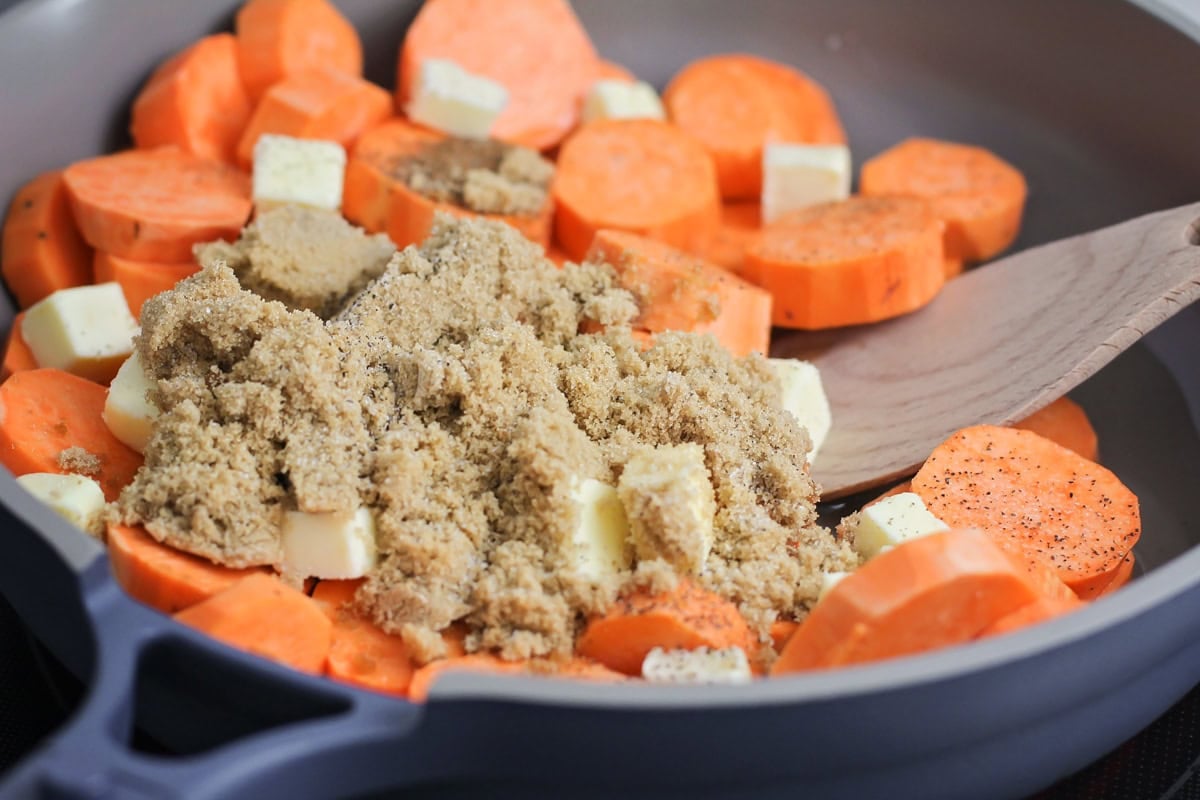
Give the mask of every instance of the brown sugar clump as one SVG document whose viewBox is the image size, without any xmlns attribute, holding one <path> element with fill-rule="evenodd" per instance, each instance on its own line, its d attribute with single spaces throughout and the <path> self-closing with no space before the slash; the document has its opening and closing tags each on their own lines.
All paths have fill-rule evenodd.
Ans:
<svg viewBox="0 0 1200 800">
<path fill-rule="evenodd" d="M 345 300 L 383 272 L 395 248 L 385 234 L 366 236 L 337 213 L 287 204 L 262 214 L 244 230 L 237 243 L 215 242 L 197 246 L 197 258 L 202 267 L 221 259 L 233 269 L 242 286 L 269 300 L 276 300 L 293 309 L 306 309 L 325 319 L 339 310 Z"/>
<path fill-rule="evenodd" d="M 630 536 L 639 560 L 662 558 L 684 574 L 699 574 L 704 568 L 713 540 L 714 495 L 706 468 L 703 449 L 695 443 L 639 448 L 623 466 L 617 490 L 630 525 Z"/>
<path fill-rule="evenodd" d="M 376 397 L 361 359 L 312 313 L 290 310 L 241 288 L 230 268 L 217 264 L 180 283 L 172 292 L 151 299 L 143 308 L 142 331 L 136 343 L 146 373 L 158 381 L 154 401 L 162 411 L 146 449 L 144 466 L 118 501 L 124 519 L 142 522 L 154 536 L 175 546 L 235 566 L 280 563 L 279 522 L 284 509 L 317 512 L 353 510 L 360 505 L 372 437 L 367 407 Z"/>
<path fill-rule="evenodd" d="M 776 617 L 802 616 L 818 596 L 821 571 L 849 571 L 858 563 L 852 551 L 816 523 L 816 492 L 805 460 L 811 444 L 806 431 L 779 404 L 779 385 L 766 360 L 758 356 L 735 359 L 710 337 L 679 333 L 658 334 L 653 347 L 642 351 L 627 329 L 614 329 L 602 335 L 576 337 L 571 348 L 571 362 L 563 367 L 563 388 L 582 428 L 594 439 L 605 443 L 606 456 L 616 474 L 642 446 L 692 442 L 702 447 L 715 496 L 714 541 L 700 580 L 705 586 L 737 602 L 750 624 L 762 634 Z"/>
<path fill-rule="evenodd" d="M 607 264 L 553 266 L 538 247 L 501 223 L 442 218 L 421 248 L 407 248 L 327 321 L 244 290 L 229 268 L 216 263 L 145 305 L 138 352 L 157 385 L 155 400 L 163 411 L 146 450 L 146 464 L 118 501 L 121 514 L 177 547 L 233 565 L 279 564 L 279 517 L 289 509 L 317 512 L 369 507 L 375 515 L 378 561 L 354 600 L 357 609 L 410 645 L 418 661 L 443 653 L 439 631 L 456 622 L 468 627 L 467 649 L 492 648 L 510 659 L 568 654 L 586 617 L 603 611 L 626 587 L 670 587 L 678 569 L 651 552 L 627 569 L 598 574 L 580 567 L 578 485 L 589 478 L 615 487 L 634 454 L 682 445 L 711 482 L 712 537 L 707 559 L 692 548 L 685 568 L 704 584 L 735 601 L 762 636 L 775 618 L 802 616 L 817 596 L 821 572 L 853 568 L 855 554 L 815 522 L 815 489 L 807 469 L 808 435 L 779 404 L 779 385 L 764 358 L 734 359 L 710 337 L 667 333 L 645 351 L 627 326 L 638 310 Z"/>
<path fill-rule="evenodd" d="M 449 138 L 431 144 L 400 167 L 400 178 L 416 192 L 438 202 L 455 204 L 478 213 L 513 215 L 535 215 L 545 204 L 554 171 L 553 165 L 532 150 L 492 140 L 479 141 L 466 139 Z"/>
<path fill-rule="evenodd" d="M 86 476 L 94 476 L 99 474 L 102 464 L 100 457 L 79 446 L 72 446 L 61 451 L 57 458 L 57 464 L 64 471 Z"/>
</svg>

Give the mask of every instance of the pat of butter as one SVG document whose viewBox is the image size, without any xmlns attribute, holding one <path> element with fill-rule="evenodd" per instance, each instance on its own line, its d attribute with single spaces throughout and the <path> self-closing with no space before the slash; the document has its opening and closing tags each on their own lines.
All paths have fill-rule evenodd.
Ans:
<svg viewBox="0 0 1200 800">
<path fill-rule="evenodd" d="M 408 116 L 414 121 L 431 128 L 462 138 L 487 139 L 496 119 L 508 104 L 508 91 L 503 85 L 487 78 L 469 73 L 454 61 L 442 59 L 426 59 L 421 64 L 417 85 L 407 109 Z"/>
<path fill-rule="evenodd" d="M 293 204 L 334 211 L 339 210 L 342 202 L 344 176 L 347 158 L 345 149 L 337 141 L 309 140 L 274 134 L 264 134 L 258 139 L 253 152 L 253 169 L 252 194 L 257 211 L 261 212 L 278 205 Z"/>
<path fill-rule="evenodd" d="M 111 282 L 59 290 L 30 307 L 25 313 L 21 333 L 39 367 L 60 369 L 99 383 L 108 383 L 133 349 L 133 338 L 139 329 L 118 283 Z"/>
<path fill-rule="evenodd" d="M 568 557 L 579 574 L 591 580 L 597 580 L 629 568 L 632 560 L 628 539 L 629 528 L 625 513 L 615 487 L 589 477 L 577 482 L 570 496 L 578 507 L 578 524 L 569 543 L 570 551 Z"/>
<path fill-rule="evenodd" d="M 737 647 L 714 650 L 702 647 L 695 650 L 664 650 L 656 646 L 645 657 L 642 667 L 642 677 L 649 682 L 664 683 L 743 684 L 752 681 L 752 674 L 745 652 Z"/>
<path fill-rule="evenodd" d="M 835 586 L 851 574 L 850 572 L 835 571 L 823 573 L 821 577 L 821 585 L 818 593 L 817 602 L 822 601 Z"/>
<path fill-rule="evenodd" d="M 842 145 L 817 145 L 782 143 L 769 143 L 764 147 L 761 210 L 764 225 L 773 222 L 788 212 L 822 203 L 846 199 L 849 195 L 851 176 L 851 159 L 849 149 Z"/>
<path fill-rule="evenodd" d="M 95 533 L 100 514 L 105 505 L 104 493 L 98 482 L 91 478 L 76 474 L 30 473 L 17 478 L 17 483 L 41 502 L 48 506 L 72 524 L 90 533 Z"/>
<path fill-rule="evenodd" d="M 807 430 L 812 441 L 812 450 L 809 455 L 809 462 L 813 463 L 832 426 L 832 416 L 829 402 L 824 391 L 819 371 L 812 363 L 796 359 L 770 358 L 768 362 L 776 372 L 781 384 L 781 405 Z"/>
<path fill-rule="evenodd" d="M 326 579 L 353 579 L 365 576 L 376 563 L 375 519 L 368 508 L 360 508 L 353 512 L 335 513 L 311 513 L 291 511 L 285 513 L 282 527 L 283 571 L 293 575 Z"/>
<path fill-rule="evenodd" d="M 118 370 L 109 388 L 102 414 L 103 421 L 116 438 L 139 453 L 143 453 L 151 434 L 154 421 L 159 415 L 159 410 L 149 399 L 148 394 L 156 387 L 145 372 L 136 350 L 125 361 Z"/>
<path fill-rule="evenodd" d="M 857 516 L 857 525 L 852 528 L 855 548 L 860 555 L 868 559 L 876 555 L 884 549 L 921 536 L 950 529 L 947 525 L 928 510 L 920 496 L 912 492 L 904 492 L 883 499 L 862 510 Z"/>
<path fill-rule="evenodd" d="M 659 96 L 651 85 L 642 81 L 632 82 L 617 80 L 603 79 L 595 82 L 586 96 L 581 115 L 583 122 L 606 119 L 623 119 L 646 118 L 662 120 L 667 118 Z"/>
</svg>

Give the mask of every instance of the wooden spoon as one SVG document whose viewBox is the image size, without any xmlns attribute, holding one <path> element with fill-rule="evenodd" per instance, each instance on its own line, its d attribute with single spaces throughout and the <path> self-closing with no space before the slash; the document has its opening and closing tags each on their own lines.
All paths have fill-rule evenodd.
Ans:
<svg viewBox="0 0 1200 800">
<path fill-rule="evenodd" d="M 984 423 L 1007 425 L 1024 418 L 1072 389 L 1152 329 L 1200 296 L 1200 209 L 1199 203 L 1141 217 L 1112 227 L 1037 247 L 995 262 L 953 280 L 930 305 L 910 316 L 837 333 L 821 353 L 803 352 L 818 365 L 833 411 L 833 427 L 814 464 L 814 477 L 823 488 L 822 499 L 834 498 L 913 474 L 933 448 L 961 427 Z M 794 355 L 805 346 L 802 336 L 782 342 L 777 355 Z"/>
</svg>

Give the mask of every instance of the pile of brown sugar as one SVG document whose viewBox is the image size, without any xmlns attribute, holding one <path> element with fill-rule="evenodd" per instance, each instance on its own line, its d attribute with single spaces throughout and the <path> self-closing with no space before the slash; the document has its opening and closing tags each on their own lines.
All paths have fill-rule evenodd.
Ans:
<svg viewBox="0 0 1200 800">
<path fill-rule="evenodd" d="M 385 270 L 326 320 L 246 291 L 230 268 L 217 262 L 145 305 L 137 348 L 145 368 L 159 383 L 154 399 L 162 411 L 146 451 L 145 465 L 119 499 L 118 514 L 172 545 L 230 565 L 281 564 L 280 520 L 284 511 L 328 512 L 368 506 L 375 515 L 379 561 L 355 599 L 358 607 L 387 630 L 402 635 L 421 661 L 439 655 L 441 630 L 460 620 L 469 628 L 468 648 L 492 648 L 511 658 L 569 653 L 586 616 L 603 611 L 630 583 L 670 583 L 670 566 L 645 554 L 635 568 L 599 580 L 574 569 L 570 542 L 580 520 L 573 490 L 588 477 L 616 486 L 624 464 L 650 447 L 689 443 L 701 448 L 715 499 L 714 542 L 698 581 L 735 601 L 761 635 L 776 617 L 801 617 L 817 596 L 822 572 L 851 569 L 858 561 L 851 548 L 815 522 L 815 489 L 806 467 L 809 436 L 779 404 L 779 385 L 765 359 L 734 359 L 711 338 L 668 332 L 645 350 L 627 326 L 638 310 L 607 264 L 552 266 L 538 247 L 498 222 L 441 220 L 425 244 L 393 255 Z"/>
<path fill-rule="evenodd" d="M 325 318 L 336 312 L 348 298 L 382 273 L 396 249 L 385 234 L 367 236 L 346 221 L 339 213 L 286 204 L 260 215 L 245 228 L 236 244 L 218 241 L 196 247 L 196 260 L 202 267 L 220 261 L 234 270 L 242 286 L 269 300 L 278 300 L 291 308 L 307 309 Z"/>
<path fill-rule="evenodd" d="M 454 204 L 478 213 L 513 215 L 533 215 L 544 207 L 554 171 L 554 165 L 533 150 L 492 140 L 477 140 L 450 138 L 430 144 L 400 165 L 398 177 L 416 192 L 436 201 Z"/>
</svg>

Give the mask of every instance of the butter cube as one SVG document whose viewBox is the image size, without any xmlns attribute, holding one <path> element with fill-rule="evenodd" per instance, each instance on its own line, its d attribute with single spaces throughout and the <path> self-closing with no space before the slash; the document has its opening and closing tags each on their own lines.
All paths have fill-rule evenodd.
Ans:
<svg viewBox="0 0 1200 800">
<path fill-rule="evenodd" d="M 339 210 L 342 202 L 344 176 L 347 158 L 345 149 L 337 141 L 309 140 L 274 134 L 264 134 L 258 139 L 253 152 L 252 194 L 256 209 L 260 213 L 272 207 L 285 204 L 294 204 L 335 211 Z"/>
<path fill-rule="evenodd" d="M 695 650 L 674 650 L 666 651 L 656 646 L 645 657 L 642 667 L 642 677 L 647 681 L 660 683 L 743 684 L 752 681 L 752 674 L 745 652 L 737 647 L 714 650 L 702 647 Z"/>
<path fill-rule="evenodd" d="M 662 120 L 667 118 L 659 96 L 651 85 L 642 81 L 632 82 L 617 80 L 604 79 L 594 82 L 586 96 L 581 115 L 584 122 L 605 119 L 619 119 L 646 118 Z"/>
<path fill-rule="evenodd" d="M 119 284 L 111 282 L 58 290 L 25 311 L 21 332 L 39 367 L 60 369 L 99 383 L 106 383 L 112 379 L 120 365 L 132 353 L 132 340 L 138 329 Z"/>
<path fill-rule="evenodd" d="M 416 122 L 461 138 L 480 139 L 488 138 L 496 119 L 508 104 L 508 91 L 503 85 L 487 78 L 469 73 L 454 61 L 442 59 L 426 59 L 421 64 L 417 85 L 407 109 L 408 116 Z"/>
<path fill-rule="evenodd" d="M 763 224 L 769 224 L 789 212 L 813 205 L 845 199 L 849 196 L 851 176 L 851 159 L 849 149 L 842 145 L 818 145 L 783 143 L 769 143 L 764 147 L 761 209 Z"/>
<path fill-rule="evenodd" d="M 104 493 L 99 483 L 92 478 L 76 474 L 29 473 L 15 479 L 23 488 L 68 521 L 87 532 L 94 534 L 99 532 L 101 512 L 105 505 Z"/>
<path fill-rule="evenodd" d="M 797 421 L 806 428 L 812 441 L 812 450 L 809 455 L 809 462 L 813 463 L 832 426 L 832 416 L 829 402 L 824 391 L 819 371 L 812 363 L 796 359 L 770 358 L 768 362 L 776 373 L 782 386 L 781 397 L 781 406 L 793 415 Z"/>
<path fill-rule="evenodd" d="M 640 559 L 662 558 L 682 573 L 695 575 L 702 572 L 713 543 L 713 524 L 716 508 L 714 494 L 705 461 L 703 448 L 693 442 L 671 446 L 645 447 L 633 455 L 624 467 L 617 490 L 629 522 L 631 537 L 636 555 Z"/>
<path fill-rule="evenodd" d="M 365 576 L 376 563 L 375 525 L 374 518 L 369 508 L 360 508 L 353 512 L 313 513 L 290 511 L 285 513 L 282 527 L 283 571 L 294 576 L 328 579 L 353 579 Z"/>
<path fill-rule="evenodd" d="M 138 355 L 135 350 L 119 368 L 109 388 L 102 414 L 103 421 L 116 438 L 139 453 L 143 453 L 151 434 L 154 421 L 159 416 L 159 409 L 148 399 L 148 393 L 156 387 L 143 368 Z"/>
<path fill-rule="evenodd" d="M 821 577 L 822 578 L 817 600 L 819 602 L 824 599 L 835 586 L 851 574 L 853 574 L 849 572 L 836 571 L 823 573 Z"/>
<path fill-rule="evenodd" d="M 579 523 L 569 543 L 568 557 L 579 574 L 591 580 L 597 580 L 629 568 L 632 560 L 629 544 L 629 528 L 625 513 L 615 487 L 594 479 L 577 481 L 571 495 L 573 501 L 578 504 Z"/>
<path fill-rule="evenodd" d="M 947 525 L 928 510 L 920 496 L 912 492 L 903 492 L 883 499 L 858 512 L 855 525 L 850 526 L 854 536 L 854 546 L 859 554 L 868 559 L 876 555 L 884 549 L 921 536 L 950 529 Z"/>
</svg>

